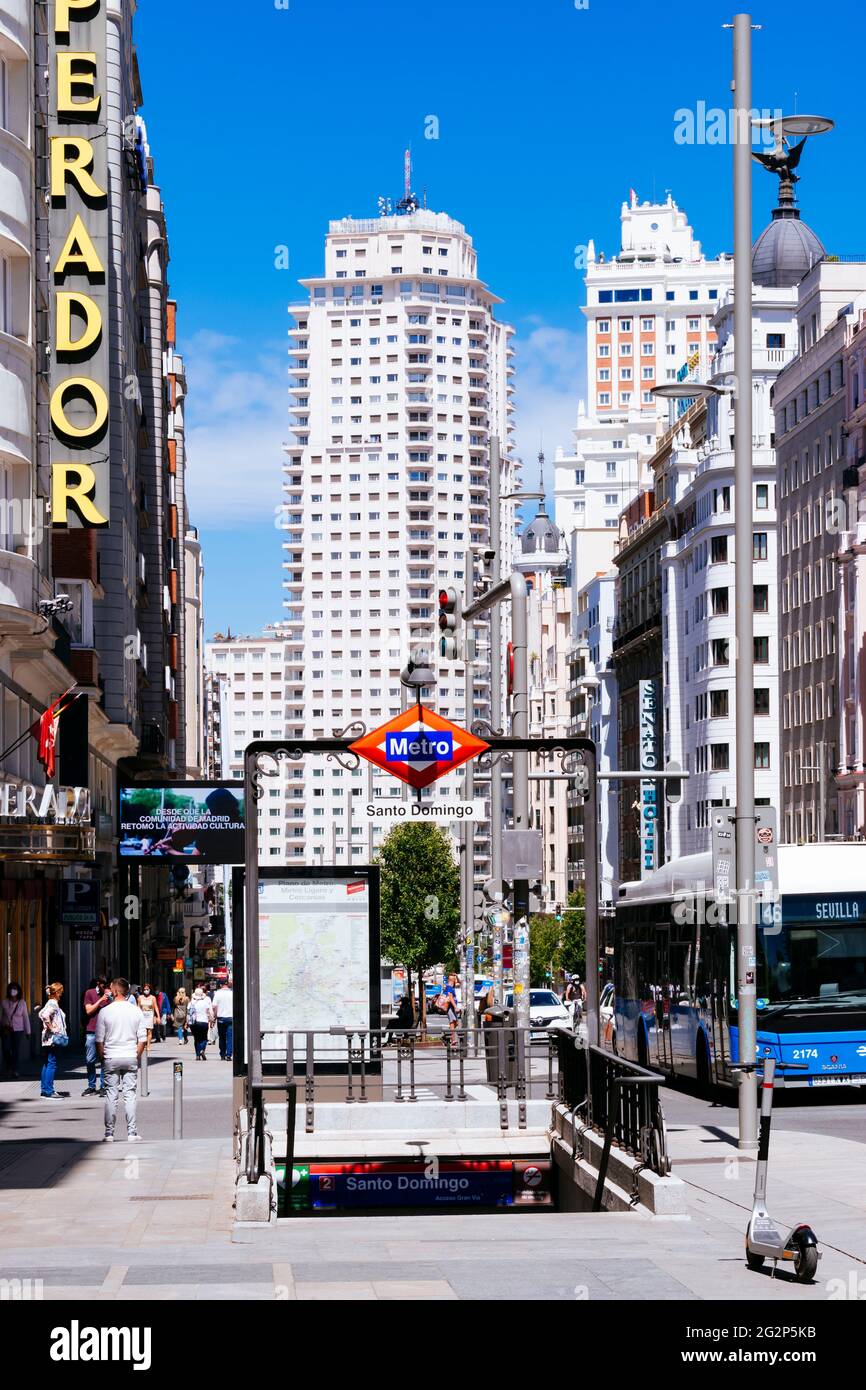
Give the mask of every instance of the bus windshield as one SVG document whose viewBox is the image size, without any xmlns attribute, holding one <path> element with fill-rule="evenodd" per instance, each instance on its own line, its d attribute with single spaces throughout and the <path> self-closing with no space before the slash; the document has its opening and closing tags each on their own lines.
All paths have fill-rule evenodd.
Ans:
<svg viewBox="0 0 866 1390">
<path fill-rule="evenodd" d="M 822 1007 L 847 1007 L 866 998 L 866 924 L 842 926 L 795 922 L 785 925 L 778 935 L 759 931 L 759 950 L 762 954 L 757 993 L 768 998 L 770 1004 L 800 1001 L 820 1003 Z"/>
</svg>

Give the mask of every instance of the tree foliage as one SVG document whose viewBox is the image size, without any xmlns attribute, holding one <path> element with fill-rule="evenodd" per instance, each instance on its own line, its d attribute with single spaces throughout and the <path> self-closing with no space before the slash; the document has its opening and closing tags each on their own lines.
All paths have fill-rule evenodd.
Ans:
<svg viewBox="0 0 866 1390">
<path fill-rule="evenodd" d="M 382 954 L 394 963 L 419 972 L 431 965 L 453 958 L 460 922 L 460 875 L 452 856 L 450 837 L 435 825 L 397 825 L 383 841 L 377 860 L 381 869 L 381 934 Z"/>
<path fill-rule="evenodd" d="M 559 972 L 577 974 L 584 979 L 586 962 L 584 894 L 581 888 L 569 894 L 568 906 L 559 922 L 553 914 L 533 916 L 530 921 L 530 983 L 535 987 L 551 984 Z"/>
</svg>

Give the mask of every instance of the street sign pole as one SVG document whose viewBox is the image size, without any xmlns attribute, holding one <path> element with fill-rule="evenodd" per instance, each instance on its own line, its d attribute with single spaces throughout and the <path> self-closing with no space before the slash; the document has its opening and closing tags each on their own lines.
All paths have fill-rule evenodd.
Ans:
<svg viewBox="0 0 866 1390">
<path fill-rule="evenodd" d="M 475 884 L 474 861 L 474 824 L 468 820 L 464 823 L 461 865 L 462 877 L 461 981 L 463 989 L 463 1027 L 468 1030 L 474 998 L 475 953 L 474 938 L 474 900 Z M 472 625 L 467 623 L 464 634 L 465 696 L 464 724 L 471 729 L 474 716 L 474 680 Z M 472 551 L 467 549 L 464 556 L 464 608 L 468 607 L 473 600 L 474 560 Z M 471 802 L 474 797 L 474 781 L 473 760 L 465 765 L 464 799 Z"/>
<path fill-rule="evenodd" d="M 752 96 L 751 15 L 734 15 L 734 105 L 735 109 L 734 176 L 734 363 L 737 388 L 734 457 L 735 523 L 736 751 L 737 976 L 739 1061 L 750 1065 L 755 1060 L 757 1027 L 755 886 L 754 881 L 755 845 L 753 549 L 752 256 Z M 757 1149 L 757 1072 L 739 1072 L 739 1148 L 750 1151 Z"/>
<path fill-rule="evenodd" d="M 490 448 L 490 534 L 493 553 L 491 575 L 491 583 L 495 587 L 501 580 L 501 553 L 502 537 L 501 514 L 501 477 L 500 440 L 494 436 Z M 491 764 L 490 782 L 491 878 L 499 883 L 502 879 L 503 781 L 502 760 L 498 759 Z M 502 727 L 502 610 L 496 604 L 490 613 L 491 720 L 493 729 L 498 732 Z M 503 936 L 502 917 L 499 913 L 492 929 L 494 1003 L 500 1009 L 503 1002 Z"/>
</svg>

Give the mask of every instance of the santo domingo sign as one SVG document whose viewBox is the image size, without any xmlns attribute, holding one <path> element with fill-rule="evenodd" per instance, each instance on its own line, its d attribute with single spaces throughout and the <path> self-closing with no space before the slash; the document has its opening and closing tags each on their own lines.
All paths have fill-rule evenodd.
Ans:
<svg viewBox="0 0 866 1390">
<path fill-rule="evenodd" d="M 422 789 L 485 751 L 489 745 L 472 734 L 422 706 L 415 706 L 349 746 L 352 751 L 416 789 Z"/>
</svg>

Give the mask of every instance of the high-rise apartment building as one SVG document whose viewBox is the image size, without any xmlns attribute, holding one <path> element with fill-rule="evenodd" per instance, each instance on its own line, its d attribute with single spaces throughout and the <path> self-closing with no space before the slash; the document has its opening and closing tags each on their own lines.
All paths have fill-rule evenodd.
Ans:
<svg viewBox="0 0 866 1390">
<path fill-rule="evenodd" d="M 413 648 L 437 652 L 437 593 L 444 584 L 463 591 L 466 550 L 489 545 L 489 449 L 492 436 L 501 439 L 501 494 L 514 493 L 517 467 L 511 452 L 511 328 L 494 317 L 499 301 L 478 276 L 476 251 L 464 227 L 447 215 L 417 208 L 411 198 L 403 215 L 333 221 L 326 238 L 324 275 L 302 281 L 310 301 L 291 306 L 291 441 L 285 447 L 283 508 L 287 735 L 310 739 L 364 722 L 371 729 L 401 709 L 400 672 Z M 346 793 L 350 775 L 333 763 L 314 768 L 310 759 L 299 771 L 305 806 L 289 856 L 315 862 L 315 854 L 335 847 L 342 862 L 359 862 L 366 851 L 365 827 L 353 821 Z M 476 683 L 473 709 L 465 708 L 463 664 L 438 662 L 438 711 L 460 723 L 490 716 L 488 679 Z M 502 503 L 503 567 L 510 565 L 514 530 L 514 503 Z M 400 795 L 394 779 L 376 774 L 371 794 Z"/>
<path fill-rule="evenodd" d="M 847 465 L 843 477 L 843 507 L 838 509 L 846 530 L 840 534 L 837 561 L 839 672 L 839 750 L 836 773 L 840 831 L 845 838 L 866 840 L 866 308 L 859 299 L 853 330 L 845 355 L 844 368 L 846 408 Z"/>
<path fill-rule="evenodd" d="M 666 420 L 667 407 L 652 395 L 652 387 L 706 367 L 717 340 L 712 318 L 733 278 L 732 256 L 706 257 L 686 217 L 669 195 L 665 203 L 639 203 L 633 190 L 629 202 L 621 207 L 621 250 L 608 260 L 590 241 L 586 258 L 586 393 L 579 409 L 574 453 L 556 453 L 556 522 L 567 537 L 578 532 L 576 587 L 577 591 L 595 574 L 610 569 L 620 514 L 635 494 L 651 485 L 648 462 L 655 448 L 657 426 Z"/>
</svg>

